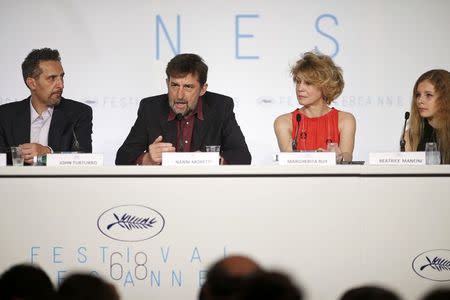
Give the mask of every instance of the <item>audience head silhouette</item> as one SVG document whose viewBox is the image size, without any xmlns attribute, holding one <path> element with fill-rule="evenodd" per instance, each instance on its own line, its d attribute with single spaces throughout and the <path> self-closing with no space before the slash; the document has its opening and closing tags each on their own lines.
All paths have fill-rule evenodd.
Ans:
<svg viewBox="0 0 450 300">
<path fill-rule="evenodd" d="M 287 275 L 279 272 L 259 272 L 246 280 L 243 285 L 241 291 L 236 300 L 251 300 L 255 299 L 262 300 L 302 300 L 302 292 L 292 281 Z"/>
<path fill-rule="evenodd" d="M 362 287 L 353 288 L 345 292 L 339 300 L 400 300 L 400 298 L 397 294 L 392 291 L 382 287 L 374 286 L 360 286 Z"/>
<path fill-rule="evenodd" d="M 436 288 L 438 289 L 434 289 L 427 293 L 422 299 L 425 300 L 449 300 L 450 298 L 450 288 Z"/>
<path fill-rule="evenodd" d="M 119 300 L 120 298 L 114 286 L 111 284 L 96 276 L 85 274 L 72 274 L 63 281 L 58 291 L 58 296 L 60 300 Z"/>
<path fill-rule="evenodd" d="M 247 256 L 233 255 L 220 260 L 213 265 L 211 267 L 208 272 L 207 279 L 200 292 L 199 299 L 204 300 L 231 299 L 240 289 L 244 280 L 244 279 L 261 270 L 260 266 L 253 260 Z"/>
<path fill-rule="evenodd" d="M 55 294 L 55 289 L 48 275 L 40 268 L 38 266 L 26 264 L 20 264 L 12 267 L 3 273 L 0 278 L 0 300 L 11 300 L 15 299 L 26 300 L 42 300 L 53 299 Z"/>
</svg>

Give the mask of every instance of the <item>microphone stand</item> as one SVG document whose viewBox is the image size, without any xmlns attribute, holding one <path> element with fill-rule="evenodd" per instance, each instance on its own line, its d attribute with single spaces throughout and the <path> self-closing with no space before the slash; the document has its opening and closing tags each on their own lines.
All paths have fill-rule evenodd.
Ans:
<svg viewBox="0 0 450 300">
<path fill-rule="evenodd" d="M 410 114 L 409 112 L 405 112 L 404 120 L 404 124 L 402 132 L 402 136 L 400 142 L 400 150 L 401 152 L 405 152 L 405 147 L 406 143 L 405 138 L 406 125 L 408 118 L 409 120 Z"/>
</svg>

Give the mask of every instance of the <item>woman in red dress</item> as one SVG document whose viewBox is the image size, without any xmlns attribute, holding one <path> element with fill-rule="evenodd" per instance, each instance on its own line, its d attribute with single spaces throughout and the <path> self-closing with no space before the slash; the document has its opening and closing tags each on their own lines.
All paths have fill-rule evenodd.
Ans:
<svg viewBox="0 0 450 300">
<path fill-rule="evenodd" d="M 297 151 L 325 151 L 329 143 L 337 143 L 338 160 L 351 161 L 354 145 L 356 122 L 354 116 L 350 113 L 338 110 L 329 106 L 342 92 L 344 84 L 341 68 L 335 65 L 331 58 L 325 55 L 308 52 L 291 68 L 291 73 L 296 86 L 296 96 L 301 107 L 291 112 L 277 117 L 274 124 L 275 131 L 280 151 L 284 152 Z"/>
</svg>

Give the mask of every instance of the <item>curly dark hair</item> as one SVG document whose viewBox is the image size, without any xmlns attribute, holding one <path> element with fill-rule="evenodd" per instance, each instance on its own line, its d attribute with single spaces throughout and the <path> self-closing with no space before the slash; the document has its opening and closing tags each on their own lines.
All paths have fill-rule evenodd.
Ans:
<svg viewBox="0 0 450 300">
<path fill-rule="evenodd" d="M 40 61 L 62 61 L 58 50 L 54 49 L 46 48 L 41 49 L 34 49 L 29 53 L 25 59 L 22 64 L 22 73 L 25 84 L 27 85 L 26 80 L 29 77 L 37 79 L 39 76 L 43 71 L 39 66 Z"/>
</svg>

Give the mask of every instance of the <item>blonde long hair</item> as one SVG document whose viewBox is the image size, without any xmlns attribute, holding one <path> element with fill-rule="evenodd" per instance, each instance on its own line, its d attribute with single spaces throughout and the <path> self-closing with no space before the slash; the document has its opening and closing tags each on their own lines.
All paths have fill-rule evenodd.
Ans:
<svg viewBox="0 0 450 300">
<path fill-rule="evenodd" d="M 411 107 L 411 118 L 409 124 L 409 139 L 412 150 L 416 150 L 424 134 L 424 124 L 427 120 L 421 117 L 418 110 L 416 96 L 418 85 L 422 82 L 428 80 L 434 87 L 437 97 L 438 113 L 432 118 L 436 118 L 436 124 L 437 128 L 435 128 L 438 143 L 441 156 L 442 163 L 446 164 L 450 164 L 450 74 L 447 70 L 436 69 L 425 72 L 418 78 L 414 86 Z"/>
</svg>

